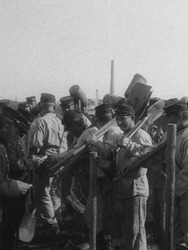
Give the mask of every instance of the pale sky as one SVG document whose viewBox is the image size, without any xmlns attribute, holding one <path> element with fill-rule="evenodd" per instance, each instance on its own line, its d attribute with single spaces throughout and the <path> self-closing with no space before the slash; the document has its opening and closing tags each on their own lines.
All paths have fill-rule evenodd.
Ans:
<svg viewBox="0 0 188 250">
<path fill-rule="evenodd" d="M 16 95 L 19 101 L 23 101 L 27 96 L 35 95 L 39 101 L 40 93 L 45 92 L 54 94 L 58 100 L 62 96 L 69 95 L 69 88 L 76 83 L 82 88 L 88 98 L 95 98 L 97 88 L 99 92 L 99 98 L 110 92 L 110 62 L 114 59 L 115 73 L 115 95 L 123 95 L 134 74 L 139 73 L 146 77 L 148 84 L 152 86 L 153 95 L 166 99 L 174 97 L 180 98 L 188 94 L 188 0 L 58 0 L 0 0 L 0 98 L 6 98 L 14 100 Z"/>
</svg>

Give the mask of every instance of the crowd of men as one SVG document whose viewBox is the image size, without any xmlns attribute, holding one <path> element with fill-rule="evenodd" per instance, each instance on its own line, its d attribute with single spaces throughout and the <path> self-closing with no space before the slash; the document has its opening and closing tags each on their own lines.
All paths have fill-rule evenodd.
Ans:
<svg viewBox="0 0 188 250">
<path fill-rule="evenodd" d="M 165 161 L 165 150 L 159 158 L 150 162 L 150 167 L 145 162 L 133 171 L 129 171 L 140 158 L 166 139 L 166 124 L 172 123 L 177 125 L 176 161 L 177 168 L 176 179 L 175 204 L 174 233 L 176 242 L 184 242 L 188 244 L 188 138 L 188 101 L 186 97 L 180 100 L 176 98 L 165 101 L 164 114 L 160 118 L 160 122 L 152 124 L 152 129 L 148 130 L 143 125 L 131 138 L 127 136 L 135 127 L 135 109 L 126 102 L 126 97 L 119 98 L 112 103 L 104 103 L 95 107 L 95 114 L 93 119 L 79 107 L 75 105 L 74 98 L 70 96 L 60 98 L 61 120 L 56 114 L 56 99 L 54 95 L 47 93 L 42 93 L 38 104 L 34 96 L 26 98 L 26 102 L 19 104 L 17 109 L 11 109 L 7 101 L 0 101 L 0 250 L 13 250 L 17 241 L 19 228 L 23 216 L 31 205 L 35 204 L 38 227 L 45 232 L 46 237 L 61 234 L 62 211 L 62 207 L 66 205 L 61 177 L 57 182 L 52 174 L 48 176 L 48 171 L 58 164 L 66 162 L 74 156 L 74 152 L 85 144 L 89 150 L 96 151 L 99 157 L 97 171 L 97 234 L 96 238 L 97 250 L 108 250 L 106 235 L 111 235 L 114 249 L 129 250 L 146 250 L 147 246 L 145 225 L 147 212 L 147 202 L 149 194 L 148 178 L 152 194 L 152 208 L 155 233 L 155 238 L 160 249 L 165 249 L 164 230 L 166 166 Z M 91 231 L 92 209 L 92 196 L 88 190 L 87 202 L 85 206 L 83 219 L 86 228 Z M 112 126 L 98 139 L 97 131 L 98 131 L 115 117 L 116 124 Z M 120 244 L 115 243 L 116 238 L 120 238 Z"/>
</svg>

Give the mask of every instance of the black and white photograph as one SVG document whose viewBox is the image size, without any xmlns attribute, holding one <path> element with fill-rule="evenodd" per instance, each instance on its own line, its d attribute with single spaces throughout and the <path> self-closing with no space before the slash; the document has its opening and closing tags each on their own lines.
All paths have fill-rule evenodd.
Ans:
<svg viewBox="0 0 188 250">
<path fill-rule="evenodd" d="M 0 250 L 188 250 L 188 0 L 26 0 L 0 0 Z"/>
</svg>

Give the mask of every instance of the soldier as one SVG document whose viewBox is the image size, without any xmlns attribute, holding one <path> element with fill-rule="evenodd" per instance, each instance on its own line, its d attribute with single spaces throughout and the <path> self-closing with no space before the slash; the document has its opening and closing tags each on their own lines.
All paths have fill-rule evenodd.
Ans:
<svg viewBox="0 0 188 250">
<path fill-rule="evenodd" d="M 145 153 L 146 148 L 152 145 L 152 141 L 150 136 L 146 132 L 141 129 L 130 139 L 126 138 L 126 134 L 133 129 L 135 125 L 134 121 L 135 113 L 131 106 L 124 104 L 118 104 L 115 109 L 116 120 L 118 125 L 123 132 L 123 134 L 114 134 L 110 141 L 107 141 L 103 144 L 94 138 L 90 138 L 90 143 L 96 147 L 102 157 L 106 159 L 110 157 L 112 149 L 116 149 L 120 147 L 116 156 L 116 165 L 115 169 L 116 181 L 113 188 L 116 210 L 119 214 L 120 221 L 119 222 L 119 226 L 121 230 L 121 249 L 123 249 L 147 250 L 146 241 L 145 223 L 146 217 L 146 204 L 149 191 L 148 188 L 148 183 L 146 175 L 147 170 L 141 166 L 139 170 L 126 175 L 126 171 L 131 167 L 138 157 Z"/>
<path fill-rule="evenodd" d="M 62 153 L 56 154 L 54 154 L 49 157 L 50 161 L 50 165 L 53 165 L 60 162 L 65 161 L 73 156 L 76 149 L 78 149 L 85 144 L 85 140 L 89 134 L 95 133 L 98 129 L 96 127 L 92 127 L 88 128 L 83 118 L 82 113 L 80 109 L 73 109 L 75 110 L 70 110 L 66 112 L 63 118 L 62 123 L 67 131 L 71 133 L 74 137 L 72 144 L 68 149 L 68 150 Z"/>
<path fill-rule="evenodd" d="M 59 119 L 55 113 L 55 96 L 47 93 L 43 93 L 40 100 L 41 110 L 42 116 L 38 120 L 37 124 L 31 139 L 31 150 L 29 154 L 44 157 L 41 159 L 45 159 L 50 155 L 59 153 L 67 150 L 67 142 L 64 133 L 64 128 Z M 48 181 L 44 188 L 44 191 L 41 196 L 41 200 L 40 205 L 38 209 L 40 216 L 43 228 L 49 230 L 49 234 L 58 233 L 59 229 L 58 221 L 60 217 L 61 205 L 61 196 L 60 192 L 62 187 L 52 187 L 53 176 Z M 45 163 L 39 167 L 40 163 L 36 167 L 34 173 L 34 183 L 36 187 L 35 194 L 38 195 L 40 188 L 41 190 L 40 184 L 45 175 L 44 171 L 47 171 Z"/>
<path fill-rule="evenodd" d="M 67 111 L 75 109 L 74 101 L 73 97 L 69 96 L 65 96 L 61 98 L 60 99 L 60 106 L 62 110 L 63 114 Z"/>
<path fill-rule="evenodd" d="M 88 128 L 88 126 L 84 118 L 83 120 L 83 115 L 81 110 L 76 108 L 77 109 L 67 111 L 64 116 L 62 122 L 66 131 L 70 132 L 74 137 L 73 141 L 71 146 L 69 146 L 68 150 L 62 153 L 57 154 L 53 154 L 50 158 L 51 160 L 54 164 L 61 161 L 66 159 L 72 156 L 75 150 L 84 145 L 85 140 L 88 134 L 93 133 L 95 133 L 98 129 L 95 127 Z"/>
<path fill-rule="evenodd" d="M 30 96 L 32 97 L 26 97 L 26 102 L 28 106 L 28 111 L 30 111 L 37 106 L 36 97 L 34 96 Z"/>
<path fill-rule="evenodd" d="M 57 163 L 62 162 L 62 167 L 64 163 L 65 168 L 61 174 L 59 178 L 63 184 L 63 196 L 73 208 L 80 212 L 77 218 L 80 221 L 75 225 L 74 230 L 79 230 L 77 231 L 85 233 L 85 225 L 83 217 L 83 206 L 78 205 L 84 201 L 86 196 L 87 198 L 88 192 L 88 188 L 81 190 L 82 185 L 88 187 L 89 173 L 88 174 L 89 169 L 88 167 L 89 163 L 89 159 L 87 151 L 79 157 L 72 167 L 66 168 L 67 164 L 71 163 L 72 157 L 74 154 L 75 150 L 80 149 L 80 147 L 84 145 L 85 139 L 89 133 L 95 133 L 98 129 L 95 127 L 87 128 L 87 125 L 84 120 L 80 109 L 76 109 L 65 112 L 62 122 L 62 124 L 66 127 L 64 128 L 74 136 L 74 140 L 71 145 L 66 152 L 58 154 L 51 155 L 51 166 Z M 79 192 L 80 195 L 78 203 L 73 200 L 70 194 L 70 189 L 72 192 L 76 191 L 76 196 Z M 80 197 L 84 197 L 83 201 Z M 74 188 L 71 186 L 74 185 Z"/>
<path fill-rule="evenodd" d="M 85 125 L 83 126 L 88 126 L 84 128 L 86 128 L 90 126 L 91 124 L 90 120 L 85 116 L 81 110 L 77 108 L 74 102 L 74 100 L 72 96 L 66 96 L 61 98 L 60 97 L 60 102 L 61 102 L 60 106 L 62 110 L 63 115 L 67 112 L 71 110 L 75 110 L 73 109 L 79 110 L 80 115 L 81 114 L 84 121 L 83 121 Z M 74 139 L 74 136 L 69 132 L 71 131 L 68 131 L 67 136 L 68 147 L 70 147 Z M 63 120 L 63 117 L 62 118 Z"/>
<path fill-rule="evenodd" d="M 0 161 L 1 161 L 0 168 L 0 195 L 1 205 L 3 209 L 2 226 L 2 230 L 0 234 L 2 240 L 2 244 L 1 249 L 6 250 L 13 250 L 15 242 L 15 237 L 21 221 L 24 212 L 25 206 L 26 193 L 33 186 L 27 183 L 27 169 L 24 163 L 25 161 L 22 153 L 18 154 L 19 149 L 18 152 L 13 145 L 14 145 L 20 135 L 27 132 L 28 127 L 28 123 L 26 119 L 18 112 L 8 107 L 5 107 L 2 114 L 0 116 Z"/>
<path fill-rule="evenodd" d="M 95 107 L 95 113 L 96 121 L 95 123 L 96 127 L 101 128 L 103 126 L 113 118 L 113 112 L 112 108 L 110 104 L 102 104 Z"/>
<path fill-rule="evenodd" d="M 69 96 L 63 96 L 65 97 L 61 97 L 60 100 L 61 113 L 59 117 L 60 117 L 61 121 L 63 118 L 64 114 L 70 110 L 74 110 L 75 108 L 74 100 L 73 97 Z M 71 131 L 67 131 L 67 139 L 68 147 L 70 147 L 71 146 L 74 139 L 74 136 L 69 132 Z"/>
<path fill-rule="evenodd" d="M 107 247 L 104 235 L 107 228 L 112 223 L 109 223 L 109 210 L 113 211 L 112 208 L 104 211 L 104 205 L 107 199 L 109 198 L 108 193 L 112 189 L 111 183 L 106 176 L 106 173 L 108 176 L 111 169 L 111 162 L 104 160 L 100 157 L 98 164 L 97 169 L 97 236 L 96 238 L 97 250 L 103 250 L 107 249 Z M 95 124 L 96 128 L 99 129 L 103 127 L 107 123 L 113 119 L 113 112 L 112 108 L 110 104 L 102 104 L 95 107 L 95 115 L 96 119 Z M 88 227 L 91 231 L 91 227 L 92 215 L 91 213 L 92 209 L 91 204 L 92 198 L 90 193 L 88 200 L 85 210 L 85 219 Z M 116 125 L 108 130 L 103 136 L 100 140 L 104 145 L 106 141 L 110 141 L 114 134 L 115 133 L 120 134 L 120 128 Z M 108 228 L 107 232 L 109 235 L 109 228 Z M 100 151 L 98 155 L 100 156 Z M 86 140 L 87 143 L 87 137 Z M 105 226 L 104 224 L 105 221 Z"/>
<path fill-rule="evenodd" d="M 57 154 L 52 156 L 53 161 L 58 162 L 62 162 L 60 161 L 66 160 L 72 156 L 75 150 L 80 148 L 81 146 L 85 144 L 86 139 L 90 134 L 94 134 L 102 127 L 113 118 L 113 114 L 111 106 L 108 104 L 103 104 L 96 107 L 95 110 L 96 121 L 95 126 L 91 126 L 90 128 L 87 128 L 87 124 L 85 124 L 85 120 L 83 118 L 81 110 L 77 109 L 66 111 L 62 122 L 65 126 L 75 137 L 73 145 L 69 148 L 67 152 L 61 154 Z M 107 248 L 103 232 L 103 223 L 102 196 L 102 192 L 100 191 L 101 187 L 105 185 L 105 180 L 104 182 L 105 176 L 102 170 L 107 171 L 109 166 L 109 162 L 105 162 L 104 160 L 99 163 L 98 173 L 98 205 L 97 210 L 98 208 L 97 223 L 97 250 L 101 249 L 103 250 L 107 249 Z M 88 228 L 90 228 L 91 216 L 91 197 L 89 196 L 85 211 L 85 217 Z M 109 141 L 111 137 L 116 131 L 116 133 L 120 132 L 119 127 L 115 126 L 105 133 L 102 140 L 106 141 L 108 139 Z M 83 164 L 89 164 L 89 162 L 85 159 Z M 78 161 L 76 168 L 78 169 L 79 163 Z M 107 186 L 106 189 L 107 192 Z M 87 168 L 88 170 L 88 165 Z"/>
<path fill-rule="evenodd" d="M 176 153 L 176 176 L 175 197 L 175 208 L 174 229 L 175 243 L 182 240 L 186 243 L 188 247 L 188 113 L 187 104 L 180 101 L 178 101 L 164 107 L 166 114 L 166 119 L 167 123 L 172 123 L 177 125 Z"/>
</svg>

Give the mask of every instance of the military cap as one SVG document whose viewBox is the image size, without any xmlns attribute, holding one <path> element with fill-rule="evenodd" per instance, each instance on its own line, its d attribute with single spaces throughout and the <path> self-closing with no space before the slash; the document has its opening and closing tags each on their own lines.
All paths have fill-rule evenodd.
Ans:
<svg viewBox="0 0 188 250">
<path fill-rule="evenodd" d="M 187 104 L 185 103 L 179 102 L 181 101 L 176 101 L 176 99 L 169 99 L 167 103 L 163 108 L 167 116 L 168 115 L 173 114 L 177 114 L 183 112 L 183 111 L 187 111 Z"/>
<path fill-rule="evenodd" d="M 61 106 L 62 107 L 68 107 L 72 105 L 74 105 L 74 101 L 73 97 L 69 96 L 65 96 L 60 98 Z"/>
<path fill-rule="evenodd" d="M 6 117 L 17 125 L 20 129 L 23 134 L 26 134 L 28 130 L 30 124 L 24 116 L 19 112 L 7 106 L 6 105 L 3 109 L 2 116 Z"/>
<path fill-rule="evenodd" d="M 46 93 L 42 93 L 41 95 L 40 102 L 43 103 L 54 103 L 55 105 L 56 100 L 54 95 L 52 94 Z"/>
<path fill-rule="evenodd" d="M 135 114 L 135 112 L 132 106 L 128 105 L 124 103 L 120 104 L 122 103 L 117 103 L 119 104 L 115 105 L 114 111 L 115 109 L 115 115 L 120 116 L 136 115 Z"/>
<path fill-rule="evenodd" d="M 95 114 L 96 116 L 100 116 L 106 114 L 112 113 L 112 108 L 110 104 L 100 104 L 102 105 L 97 105 L 99 106 L 95 107 Z"/>
<path fill-rule="evenodd" d="M 37 102 L 36 101 L 36 97 L 34 96 L 30 96 L 32 97 L 26 97 L 26 101 L 29 103 Z"/>
</svg>

